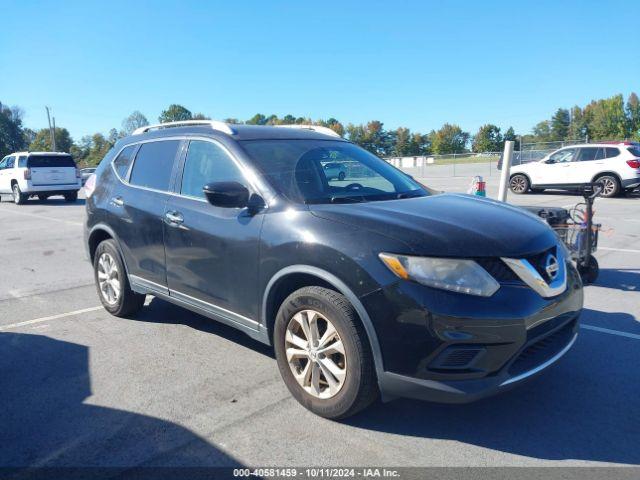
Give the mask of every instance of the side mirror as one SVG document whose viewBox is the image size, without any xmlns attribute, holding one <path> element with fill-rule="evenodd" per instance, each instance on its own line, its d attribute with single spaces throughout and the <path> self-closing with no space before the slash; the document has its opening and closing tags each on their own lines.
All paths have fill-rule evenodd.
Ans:
<svg viewBox="0 0 640 480">
<path fill-rule="evenodd" d="M 209 183 L 204 186 L 203 191 L 209 203 L 214 206 L 226 208 L 243 208 L 247 206 L 249 202 L 249 191 L 245 186 L 237 182 L 215 182 L 213 183 Z"/>
<path fill-rule="evenodd" d="M 555 160 L 551 159 L 547 159 L 544 163 L 548 164 L 552 164 L 556 163 Z"/>
</svg>

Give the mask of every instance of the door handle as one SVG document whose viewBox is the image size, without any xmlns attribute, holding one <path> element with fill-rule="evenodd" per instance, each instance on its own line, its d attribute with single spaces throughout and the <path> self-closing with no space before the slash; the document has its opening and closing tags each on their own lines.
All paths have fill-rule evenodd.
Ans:
<svg viewBox="0 0 640 480">
<path fill-rule="evenodd" d="M 121 196 L 116 196 L 111 199 L 111 202 L 115 205 L 119 207 L 121 207 L 124 205 L 124 201 Z"/>
<path fill-rule="evenodd" d="M 183 223 L 184 219 L 182 215 L 178 212 L 171 212 L 171 211 L 165 213 L 165 217 L 170 224 L 176 224 L 178 225 Z"/>
</svg>

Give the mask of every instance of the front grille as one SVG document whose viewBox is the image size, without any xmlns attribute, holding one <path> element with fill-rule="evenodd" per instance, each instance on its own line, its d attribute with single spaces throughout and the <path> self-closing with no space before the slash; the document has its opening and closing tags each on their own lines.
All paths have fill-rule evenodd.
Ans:
<svg viewBox="0 0 640 480">
<path fill-rule="evenodd" d="M 523 258 L 531 264 L 547 283 L 549 283 L 549 277 L 545 269 L 545 263 L 549 254 L 551 253 L 557 257 L 556 247 L 555 246 L 537 254 L 528 256 Z"/>
<path fill-rule="evenodd" d="M 519 277 L 499 258 L 478 258 L 473 259 L 490 274 L 494 278 L 499 282 L 505 282 L 522 283 Z"/>
<path fill-rule="evenodd" d="M 535 341 L 523 350 L 510 365 L 508 371 L 511 376 L 516 376 L 531 370 L 551 359 L 566 346 L 574 335 L 573 331 L 576 320 L 574 320 L 549 335 Z"/>
</svg>

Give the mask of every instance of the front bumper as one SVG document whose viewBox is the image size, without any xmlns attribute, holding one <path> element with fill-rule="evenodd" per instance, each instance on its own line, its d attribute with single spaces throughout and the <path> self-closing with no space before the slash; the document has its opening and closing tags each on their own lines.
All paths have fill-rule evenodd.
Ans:
<svg viewBox="0 0 640 480">
<path fill-rule="evenodd" d="M 406 397 L 449 403 L 465 403 L 503 391 L 537 374 L 560 359 L 575 342 L 583 300 L 582 284 L 574 266 L 567 264 L 567 289 L 553 298 L 543 298 L 526 285 L 505 284 L 490 298 L 476 297 L 437 290 L 408 282 L 399 282 L 361 298 L 374 324 L 382 352 L 383 372 L 378 372 L 378 380 L 383 399 Z"/>
</svg>

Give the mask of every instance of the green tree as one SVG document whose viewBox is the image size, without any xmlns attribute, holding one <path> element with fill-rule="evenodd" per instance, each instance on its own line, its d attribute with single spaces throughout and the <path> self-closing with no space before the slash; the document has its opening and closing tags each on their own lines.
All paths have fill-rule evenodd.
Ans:
<svg viewBox="0 0 640 480">
<path fill-rule="evenodd" d="M 587 134 L 587 127 L 583 111 L 579 106 L 574 106 L 571 110 L 570 117 L 571 115 L 571 122 L 568 130 L 567 139 L 572 140 L 583 139 Z"/>
<path fill-rule="evenodd" d="M 634 139 L 640 142 L 640 101 L 638 97 L 635 93 L 631 93 L 628 98 L 626 106 L 626 112 L 628 124 L 627 133 L 628 138 Z"/>
<path fill-rule="evenodd" d="M 597 140 L 609 140 L 622 139 L 626 137 L 627 129 L 627 118 L 625 114 L 624 103 L 622 94 L 610 98 L 593 101 L 585 107 L 584 112 L 586 119 L 587 129 L 590 139 Z"/>
<path fill-rule="evenodd" d="M 181 105 L 177 104 L 171 104 L 167 109 L 162 112 L 158 119 L 160 123 L 166 123 L 171 122 L 191 120 L 193 117 L 192 113 L 188 109 Z"/>
<path fill-rule="evenodd" d="M 250 119 L 246 121 L 247 124 L 254 125 L 265 125 L 267 121 L 267 118 L 262 114 L 258 113 L 255 115 Z"/>
<path fill-rule="evenodd" d="M 432 131 L 430 134 L 431 147 L 433 152 L 437 154 L 464 153 L 466 149 L 466 145 L 469 139 L 469 133 L 464 131 L 457 125 L 446 123 L 437 131 Z"/>
<path fill-rule="evenodd" d="M 192 120 L 211 120 L 211 118 L 202 113 L 197 113 L 192 116 Z"/>
<path fill-rule="evenodd" d="M 535 125 L 533 129 L 533 134 L 535 138 L 535 141 L 540 142 L 547 142 L 552 140 L 551 135 L 551 126 L 549 120 L 544 120 Z"/>
<path fill-rule="evenodd" d="M 16 107 L 10 108 L 4 105 L 0 101 L 0 158 L 10 153 L 24 149 L 25 145 L 25 132 L 22 126 L 22 111 Z"/>
<path fill-rule="evenodd" d="M 559 108 L 555 113 L 552 118 L 550 124 L 550 138 L 555 141 L 568 139 L 569 129 L 570 131 L 571 118 L 569 110 L 561 108 Z"/>
<path fill-rule="evenodd" d="M 147 119 L 141 112 L 137 111 L 132 112 L 129 116 L 122 121 L 122 136 L 129 136 L 138 128 L 150 125 Z"/>
<path fill-rule="evenodd" d="M 104 157 L 113 146 L 113 142 L 106 138 L 100 133 L 96 133 L 91 137 L 91 141 L 89 150 L 88 155 L 85 160 L 86 164 L 92 166 L 97 165 Z"/>
<path fill-rule="evenodd" d="M 485 124 L 480 127 L 473 139 L 472 146 L 472 152 L 495 152 L 500 150 L 503 140 L 500 130 L 500 128 L 492 124 Z"/>
<path fill-rule="evenodd" d="M 398 157 L 409 156 L 413 154 L 413 149 L 411 132 L 408 128 L 400 127 L 395 130 L 395 141 L 392 150 L 392 154 Z"/>
<path fill-rule="evenodd" d="M 519 139 L 514 130 L 513 127 L 510 126 L 505 132 L 503 136 L 503 140 L 500 145 L 499 151 L 502 151 L 504 148 L 504 142 L 509 141 L 513 141 L 515 142 L 514 147 L 515 151 L 520 149 L 520 143 Z"/>
<path fill-rule="evenodd" d="M 34 139 L 29 146 L 29 151 L 52 151 L 52 148 L 50 134 L 50 130 L 45 128 L 37 131 Z M 55 130 L 56 150 L 59 152 L 70 152 L 73 142 L 71 136 L 66 128 L 56 127 Z"/>
</svg>

